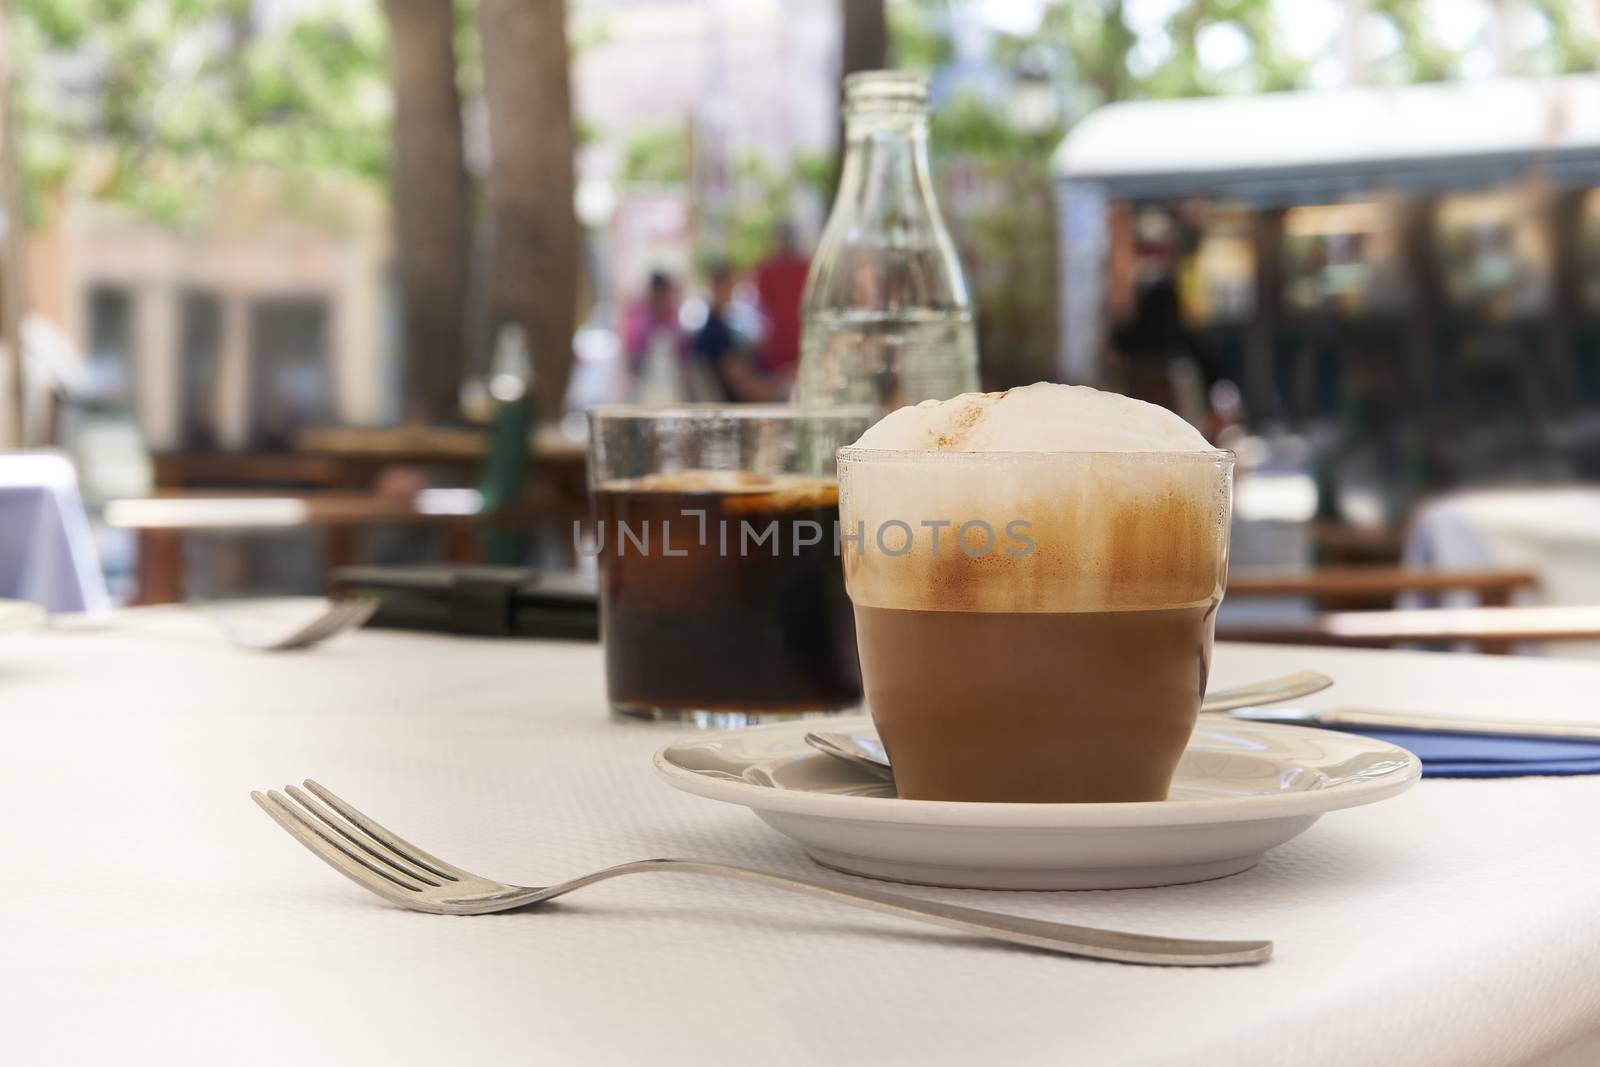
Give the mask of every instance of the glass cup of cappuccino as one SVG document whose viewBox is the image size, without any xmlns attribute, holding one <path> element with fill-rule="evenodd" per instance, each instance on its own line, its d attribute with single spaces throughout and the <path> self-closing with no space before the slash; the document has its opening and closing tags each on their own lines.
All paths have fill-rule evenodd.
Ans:
<svg viewBox="0 0 1600 1067">
<path fill-rule="evenodd" d="M 847 447 L 840 451 L 841 555 L 854 611 L 867 701 L 903 798 L 995 802 L 1126 802 L 1163 800 L 1192 731 L 1207 682 L 1215 614 L 1225 581 L 1234 456 L 1224 451 L 944 451 L 930 450 Z"/>
<path fill-rule="evenodd" d="M 857 708 L 862 694 L 853 623 L 834 541 L 839 510 L 834 453 L 869 426 L 877 414 L 869 408 L 801 409 L 751 405 L 684 405 L 667 407 L 609 406 L 590 409 L 589 477 L 596 524 L 583 551 L 598 555 L 601 623 L 610 707 L 616 716 L 720 726 Z"/>
</svg>

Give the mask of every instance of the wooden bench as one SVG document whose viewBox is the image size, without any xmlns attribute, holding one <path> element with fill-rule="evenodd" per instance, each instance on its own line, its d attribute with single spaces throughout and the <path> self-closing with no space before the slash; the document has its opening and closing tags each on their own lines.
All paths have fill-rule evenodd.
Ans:
<svg viewBox="0 0 1600 1067">
<path fill-rule="evenodd" d="M 535 489 L 514 507 L 487 512 L 475 489 L 434 489 L 411 495 L 346 492 L 323 492 L 299 494 L 248 494 L 196 491 L 164 493 L 153 497 L 111 501 L 104 512 L 107 525 L 135 531 L 137 538 L 136 604 L 181 602 L 184 595 L 183 545 L 189 536 L 198 533 L 251 533 L 258 534 L 311 529 L 322 530 L 326 541 L 325 572 L 357 562 L 363 532 L 378 527 L 418 527 L 442 530 L 445 558 L 452 562 L 479 562 L 478 534 L 491 527 L 526 528 L 537 522 L 562 521 L 583 516 L 569 511 L 560 495 Z"/>
</svg>

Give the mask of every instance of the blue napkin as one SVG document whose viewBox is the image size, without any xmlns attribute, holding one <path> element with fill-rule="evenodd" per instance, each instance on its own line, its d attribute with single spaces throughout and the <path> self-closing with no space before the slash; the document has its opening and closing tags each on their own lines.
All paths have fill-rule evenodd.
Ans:
<svg viewBox="0 0 1600 1067">
<path fill-rule="evenodd" d="M 1423 766 L 1422 777 L 1453 777 L 1468 778 L 1600 774 L 1600 740 L 1517 737 L 1469 733 L 1418 731 L 1318 724 L 1326 728 L 1337 729 L 1383 740 L 1407 749 L 1419 757 Z"/>
</svg>

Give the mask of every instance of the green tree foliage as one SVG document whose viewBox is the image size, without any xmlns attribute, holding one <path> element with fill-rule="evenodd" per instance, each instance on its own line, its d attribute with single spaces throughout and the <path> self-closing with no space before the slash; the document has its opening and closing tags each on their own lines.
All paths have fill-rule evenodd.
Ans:
<svg viewBox="0 0 1600 1067">
<path fill-rule="evenodd" d="M 1548 22 L 1549 36 L 1547 44 L 1531 66 L 1538 72 L 1559 73 L 1593 72 L 1600 63 L 1600 42 L 1589 28 L 1594 24 L 1583 19 L 1572 0 L 1533 0 L 1533 8 Z"/>
<path fill-rule="evenodd" d="M 1086 0 L 1049 7 L 1036 36 L 1039 41 L 1062 52 L 1071 60 L 1069 93 L 1080 112 L 1105 103 L 1132 98 L 1197 96 L 1246 91 L 1272 91 L 1299 87 L 1307 74 L 1305 62 L 1291 55 L 1282 45 L 1278 15 L 1282 8 L 1271 0 L 1190 0 L 1176 8 L 1161 31 L 1164 42 L 1141 41 L 1130 22 L 1125 0 Z M 1225 25 L 1240 33 L 1249 47 L 1245 59 L 1232 69 L 1208 69 L 1201 61 L 1198 43 L 1204 30 Z M 1141 47 L 1158 58 L 1152 61 L 1137 54 Z"/>
<path fill-rule="evenodd" d="M 887 17 L 893 59 L 897 66 L 908 69 L 931 70 L 948 63 L 953 55 L 951 42 L 930 16 L 930 8 L 935 12 L 947 9 L 948 4 L 936 4 L 925 0 L 921 3 L 896 5 L 888 8 Z"/>
<path fill-rule="evenodd" d="M 1131 94 L 1135 76 L 1129 66 L 1129 57 L 1138 39 L 1129 24 L 1123 0 L 1085 0 L 1085 2 L 1056 6 L 1047 11 L 1038 35 L 1043 41 L 1063 51 L 1070 61 L 1074 79 L 1079 83 L 1080 90 L 1097 102 L 1115 101 Z"/>
<path fill-rule="evenodd" d="M 677 125 L 636 131 L 626 141 L 619 170 L 620 180 L 627 182 L 686 183 L 690 177 L 690 149 L 686 131 Z"/>
<path fill-rule="evenodd" d="M 286 24 L 262 25 L 250 0 L 13 0 L 14 46 L 22 71 L 21 121 L 24 177 L 33 209 L 50 187 L 93 162 L 94 195 L 125 201 L 153 216 L 178 221 L 204 210 L 207 192 L 229 172 L 266 166 L 291 174 L 340 172 L 377 180 L 387 175 L 390 113 L 384 24 L 375 5 L 368 17 L 354 17 L 347 4 L 310 13 Z"/>
<path fill-rule="evenodd" d="M 1129 96 L 1176 97 L 1212 95 L 1231 92 L 1275 91 L 1296 88 L 1304 81 L 1308 66 L 1282 48 L 1273 0 L 1192 0 L 1173 15 L 1166 30 L 1173 44 L 1170 56 L 1145 75 L 1128 81 Z M 1230 69 L 1212 70 L 1202 64 L 1198 43 L 1203 32 L 1214 26 L 1231 27 L 1241 35 L 1249 48 L 1244 60 Z"/>
<path fill-rule="evenodd" d="M 1370 8 L 1374 14 L 1388 19 L 1395 29 L 1400 42 L 1397 50 L 1377 72 L 1377 80 L 1397 82 L 1432 82 L 1446 80 L 1454 75 L 1462 59 L 1460 53 L 1439 42 L 1428 20 L 1428 12 L 1424 0 L 1376 0 Z"/>
<path fill-rule="evenodd" d="M 1066 87 L 1077 112 L 1122 99 L 1177 97 L 1305 88 L 1311 69 L 1306 57 L 1293 55 L 1283 46 L 1283 19 L 1293 17 L 1293 7 L 1278 0 L 1186 0 L 1175 7 L 1159 34 L 1163 41 L 1140 40 L 1131 25 L 1126 0 L 1074 0 L 1050 5 L 1035 38 L 1071 60 Z M 1444 43 L 1433 16 L 1436 9 L 1425 0 L 1369 0 L 1368 17 L 1390 25 L 1397 44 L 1391 53 L 1371 57 L 1369 69 L 1361 72 L 1362 80 L 1385 84 L 1440 81 L 1459 76 L 1465 53 Z M 1521 64 L 1529 73 L 1570 73 L 1593 70 L 1600 59 L 1600 45 L 1582 11 L 1584 0 L 1522 0 L 1527 9 L 1546 22 L 1545 42 Z M 1204 30 L 1223 25 L 1238 30 L 1248 45 L 1248 56 L 1233 69 L 1208 69 L 1201 61 L 1198 44 Z M 922 34 L 948 3 L 921 0 Z M 917 44 L 918 52 L 929 52 L 927 44 Z"/>
<path fill-rule="evenodd" d="M 771 250 L 774 235 L 780 225 L 790 220 L 796 195 L 804 188 L 820 199 L 827 195 L 833 184 L 834 155 L 830 154 L 800 154 L 786 170 L 778 168 L 755 153 L 745 153 L 735 159 L 732 167 L 735 192 L 723 222 L 722 248 L 701 250 L 700 260 L 724 259 L 737 269 L 750 269 Z"/>
<path fill-rule="evenodd" d="M 961 94 L 934 114 L 930 132 L 934 167 L 947 220 L 962 257 L 975 302 L 985 386 L 1001 389 L 1053 376 L 1056 338 L 1056 251 L 1053 237 L 1054 213 L 1048 160 L 1063 131 L 1059 125 L 1019 132 L 1003 113 L 974 95 Z"/>
</svg>

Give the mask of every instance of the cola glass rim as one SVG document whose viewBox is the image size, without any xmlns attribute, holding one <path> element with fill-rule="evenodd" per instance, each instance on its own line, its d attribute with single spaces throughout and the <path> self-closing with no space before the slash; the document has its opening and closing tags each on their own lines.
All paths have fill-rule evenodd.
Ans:
<svg viewBox="0 0 1600 1067">
<path fill-rule="evenodd" d="M 618 480 L 685 470 L 747 471 L 765 475 L 803 473 L 836 481 L 836 453 L 840 442 L 857 438 L 881 417 L 881 410 L 870 404 L 804 405 L 774 403 L 676 402 L 668 404 L 607 403 L 586 408 L 588 481 L 592 491 Z M 640 435 L 631 444 L 616 452 L 617 433 Z"/>
</svg>

